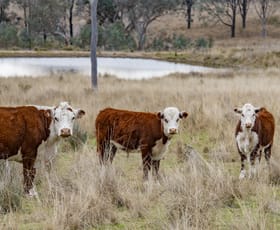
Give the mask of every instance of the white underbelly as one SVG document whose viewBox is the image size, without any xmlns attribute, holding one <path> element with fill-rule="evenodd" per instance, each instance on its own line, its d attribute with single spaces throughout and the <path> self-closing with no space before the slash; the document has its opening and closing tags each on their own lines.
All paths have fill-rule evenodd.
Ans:
<svg viewBox="0 0 280 230">
<path fill-rule="evenodd" d="M 22 162 L 22 155 L 20 149 L 17 154 L 10 157 L 7 159 L 10 161 Z"/>
</svg>

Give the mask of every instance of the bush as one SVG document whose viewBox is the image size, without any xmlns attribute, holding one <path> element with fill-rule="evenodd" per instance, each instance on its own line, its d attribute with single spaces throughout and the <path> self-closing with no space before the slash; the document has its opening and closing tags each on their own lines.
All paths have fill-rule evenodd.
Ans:
<svg viewBox="0 0 280 230">
<path fill-rule="evenodd" d="M 113 24 L 110 24 L 104 27 L 100 27 L 99 29 L 98 46 L 104 47 L 107 50 L 121 50 L 128 49 L 133 50 L 137 47 L 132 37 L 128 34 L 126 32 L 122 23 L 118 22 L 117 22 Z"/>
<path fill-rule="evenodd" d="M 1 24 L 0 25 L 0 47 L 5 48 L 13 46 L 17 46 L 18 45 L 17 30 L 15 26 L 3 23 Z"/>
<path fill-rule="evenodd" d="M 191 39 L 187 38 L 186 38 L 182 35 L 178 35 L 174 34 L 173 37 L 172 41 L 173 45 L 173 48 L 176 49 L 184 49 L 191 45 Z"/>
<path fill-rule="evenodd" d="M 199 39 L 195 40 L 194 47 L 198 49 L 209 48 L 213 47 L 213 40 L 214 39 L 210 38 L 207 40 L 208 39 L 201 37 L 203 38 L 197 38 Z"/>
</svg>

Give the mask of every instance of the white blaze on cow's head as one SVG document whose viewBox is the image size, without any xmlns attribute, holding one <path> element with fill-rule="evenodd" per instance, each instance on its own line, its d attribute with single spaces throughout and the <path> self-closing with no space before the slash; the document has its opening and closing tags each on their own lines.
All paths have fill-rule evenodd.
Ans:
<svg viewBox="0 0 280 230">
<path fill-rule="evenodd" d="M 157 116 L 160 118 L 163 126 L 163 129 L 165 136 L 169 137 L 168 136 L 178 133 L 179 123 L 180 119 L 186 118 L 188 115 L 188 113 L 183 111 L 184 112 L 180 112 L 177 107 L 166 107 L 162 112 L 158 112 Z"/>
<path fill-rule="evenodd" d="M 254 126 L 256 118 L 256 114 L 258 113 L 260 109 L 259 107 L 257 108 L 252 105 L 253 104 L 247 103 L 245 104 L 244 104 L 242 108 L 235 108 L 234 111 L 239 114 L 241 114 L 241 120 L 240 118 L 241 124 L 241 126 L 243 130 L 247 129 L 251 129 Z"/>
<path fill-rule="evenodd" d="M 67 103 L 69 102 L 62 102 L 58 105 L 60 106 L 55 107 L 53 112 L 54 124 L 54 128 L 56 135 L 63 137 L 67 137 L 72 135 L 73 133 L 73 128 L 75 119 L 78 119 L 82 117 L 85 113 L 83 110 L 79 109 L 74 109 Z"/>
</svg>

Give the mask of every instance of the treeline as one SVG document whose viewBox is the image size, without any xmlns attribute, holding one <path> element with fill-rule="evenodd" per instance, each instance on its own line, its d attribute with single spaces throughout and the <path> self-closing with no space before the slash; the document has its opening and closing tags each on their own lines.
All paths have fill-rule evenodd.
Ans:
<svg viewBox="0 0 280 230">
<path fill-rule="evenodd" d="M 202 24 L 204 20 L 213 24 L 219 22 L 230 28 L 229 36 L 235 37 L 236 23 L 237 17 L 242 17 L 242 28 L 246 30 L 246 24 L 247 16 L 250 11 L 254 11 L 259 18 L 259 22 L 262 26 L 262 34 L 265 38 L 267 31 L 267 20 L 277 9 L 277 0 L 167 0 L 99 0 L 97 12 L 98 22 L 98 47 L 107 50 L 136 50 L 151 49 L 155 50 L 170 49 L 184 49 L 188 47 L 211 47 L 213 43 L 213 39 L 200 38 L 194 41 L 179 34 L 174 34 L 170 37 L 165 38 L 161 37 L 156 38 L 147 44 L 147 29 L 151 23 L 159 17 L 169 12 L 184 12 L 186 16 L 186 29 L 191 29 L 193 21 L 193 12 L 196 11 Z M 56 48 L 75 49 L 73 48 L 89 49 L 91 29 L 90 23 L 90 0 L 0 0 L 0 48 L 20 48 L 31 49 Z M 168 30 L 168 22 L 166 22 L 166 30 Z"/>
</svg>

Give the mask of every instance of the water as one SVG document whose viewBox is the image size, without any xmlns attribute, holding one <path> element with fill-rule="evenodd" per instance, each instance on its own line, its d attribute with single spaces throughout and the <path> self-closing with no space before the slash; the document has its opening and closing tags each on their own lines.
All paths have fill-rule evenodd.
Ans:
<svg viewBox="0 0 280 230">
<path fill-rule="evenodd" d="M 200 66 L 196 66 L 184 64 L 180 64 L 169 62 L 149 59 L 131 58 L 109 58 L 101 57 L 97 59 L 98 67 L 98 74 L 109 74 L 124 79 L 146 79 L 156 77 L 162 77 L 175 72 L 181 73 L 200 72 L 207 72 L 212 71 L 215 69 Z M 35 77 L 52 75 L 55 74 L 72 72 L 87 76 L 90 76 L 90 58 L 83 57 L 51 58 L 31 58 L 27 57 L 25 58 L 0 58 L 0 77 L 18 77 L 31 76 Z"/>
</svg>

